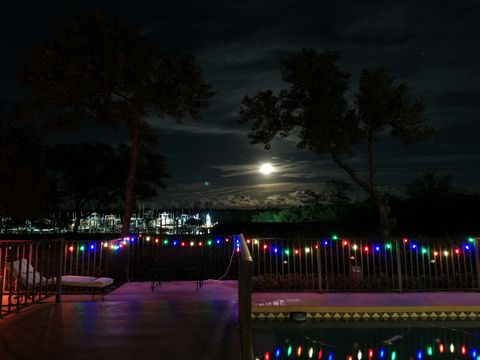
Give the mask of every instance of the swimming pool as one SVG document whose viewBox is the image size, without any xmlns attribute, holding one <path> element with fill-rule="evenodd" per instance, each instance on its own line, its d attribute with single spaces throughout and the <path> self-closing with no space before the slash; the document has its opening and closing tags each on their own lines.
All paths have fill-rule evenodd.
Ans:
<svg viewBox="0 0 480 360">
<path fill-rule="evenodd" d="M 480 322 L 465 321 L 461 322 L 391 322 L 387 323 L 371 322 L 328 323 L 308 322 L 288 322 L 279 323 L 271 322 L 253 323 L 253 346 L 254 358 L 262 360 L 285 359 L 323 359 L 327 360 L 342 359 L 351 360 L 374 359 L 396 360 L 425 359 L 471 359 L 480 360 Z"/>
</svg>

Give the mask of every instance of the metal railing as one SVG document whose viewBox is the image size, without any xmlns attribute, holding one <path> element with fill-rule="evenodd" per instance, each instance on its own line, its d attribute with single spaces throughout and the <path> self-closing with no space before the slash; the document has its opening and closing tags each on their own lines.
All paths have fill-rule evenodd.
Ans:
<svg viewBox="0 0 480 360">
<path fill-rule="evenodd" d="M 116 257 L 112 248 L 104 246 L 106 242 L 98 240 L 90 241 L 66 241 L 62 238 L 57 239 L 27 240 L 0 240 L 0 297 L 1 301 L 0 318 L 30 304 L 39 302 L 55 294 L 57 303 L 61 301 L 61 296 L 64 291 L 61 286 L 61 275 L 72 275 L 98 277 L 115 275 L 115 268 L 110 266 Z M 117 283 L 122 280 L 114 277 Z"/>
<path fill-rule="evenodd" d="M 98 277 L 106 276 L 110 275 L 109 262 L 113 250 L 108 246 L 108 242 L 97 240 L 84 241 L 78 240 L 68 240 L 63 243 L 62 257 L 63 275 L 72 275 Z"/>
<path fill-rule="evenodd" d="M 412 291 L 445 290 L 480 290 L 478 239 L 412 239 L 402 238 L 383 241 L 372 239 L 339 239 L 335 238 L 313 239 L 248 238 L 246 242 L 253 258 L 253 282 L 255 290 L 264 291 Z"/>
<path fill-rule="evenodd" d="M 0 297 L 1 301 L 0 314 L 0 318 L 21 308 L 29 304 L 38 302 L 57 293 L 56 283 L 61 267 L 60 252 L 62 248 L 62 239 L 48 240 L 50 241 L 6 240 L 0 241 Z"/>
<path fill-rule="evenodd" d="M 233 262 L 230 264 L 234 247 L 234 237 L 230 235 L 173 235 L 151 236 L 131 236 L 129 240 L 127 259 L 123 260 L 127 264 L 128 272 L 128 279 L 138 281 L 152 280 L 152 265 L 155 260 L 161 263 L 164 258 L 166 263 L 172 263 L 171 259 L 175 257 L 175 263 L 180 264 L 196 263 L 201 270 L 203 279 L 217 279 L 223 276 L 229 265 L 231 265 L 226 278 L 236 279 L 238 275 L 237 263 Z M 173 268 L 173 272 L 172 276 L 175 276 Z"/>
</svg>

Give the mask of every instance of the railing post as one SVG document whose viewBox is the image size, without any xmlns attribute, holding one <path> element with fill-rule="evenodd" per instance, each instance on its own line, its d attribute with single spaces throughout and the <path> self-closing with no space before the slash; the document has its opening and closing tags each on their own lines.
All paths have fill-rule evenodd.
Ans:
<svg viewBox="0 0 480 360">
<path fill-rule="evenodd" d="M 399 292 L 403 292 L 403 288 L 402 269 L 401 264 L 400 251 L 399 240 L 397 239 L 396 238 L 395 243 L 396 258 L 397 268 L 398 290 Z"/>
<path fill-rule="evenodd" d="M 323 292 L 323 275 L 322 271 L 321 254 L 321 247 L 319 241 L 317 241 L 317 266 L 318 282 L 319 292 Z"/>
<path fill-rule="evenodd" d="M 477 290 L 480 290 L 480 254 L 479 249 L 480 241 L 480 237 L 476 237 L 475 240 L 475 250 L 474 248 L 475 254 L 475 261 L 477 280 Z"/>
<path fill-rule="evenodd" d="M 58 263 L 56 275 L 56 287 L 55 302 L 57 303 L 61 303 L 62 287 L 61 281 L 62 277 L 63 269 L 63 262 L 64 244 L 64 240 L 62 237 L 59 242 L 60 244 L 57 256 L 58 256 Z"/>
<path fill-rule="evenodd" d="M 4 261 L 4 257 L 3 253 L 4 253 L 3 249 L 3 245 L 1 241 L 0 242 L 0 320 L 3 316 L 3 311 L 4 303 L 3 305 L 4 293 L 4 280 L 6 276 L 5 274 L 6 272 L 6 261 Z"/>
<path fill-rule="evenodd" d="M 251 298 L 252 290 L 252 280 L 251 280 L 253 269 L 253 261 L 242 233 L 239 236 L 240 245 L 239 268 L 238 293 L 239 322 L 240 328 L 241 352 L 241 360 L 253 360 L 252 336 L 251 321 L 251 316 L 252 302 Z"/>
</svg>

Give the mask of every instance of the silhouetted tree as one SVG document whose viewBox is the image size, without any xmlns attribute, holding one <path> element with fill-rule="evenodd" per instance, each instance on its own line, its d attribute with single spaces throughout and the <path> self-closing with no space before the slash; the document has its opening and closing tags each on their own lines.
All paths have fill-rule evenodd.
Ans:
<svg viewBox="0 0 480 360">
<path fill-rule="evenodd" d="M 49 168 L 52 176 L 56 181 L 57 189 L 62 200 L 66 203 L 71 202 L 76 213 L 76 220 L 74 225 L 73 232 L 77 232 L 81 217 L 81 213 L 89 203 L 95 203 L 99 209 L 104 205 L 110 208 L 121 201 L 124 187 L 124 180 L 128 173 L 127 160 L 131 151 L 130 146 L 122 145 L 115 147 L 108 144 L 98 143 L 83 143 L 81 144 L 57 144 L 47 149 Z M 140 200 L 149 200 L 156 196 L 158 187 L 165 187 L 161 180 L 166 177 L 164 157 L 141 143 L 138 161 L 138 172 L 135 187 L 136 198 Z"/>
<path fill-rule="evenodd" d="M 129 162 L 129 170 L 126 180 L 122 234 L 127 235 L 131 215 L 141 129 L 149 128 L 146 119 L 163 118 L 172 118 L 179 122 L 187 117 L 198 118 L 202 109 L 207 107 L 209 98 L 212 94 L 211 88 L 204 80 L 200 70 L 192 56 L 168 54 L 149 42 L 131 25 L 120 21 L 110 21 L 98 10 L 89 15 L 78 19 L 69 24 L 55 28 L 53 43 L 36 48 L 22 75 L 23 80 L 30 90 L 25 107 L 27 115 L 46 119 L 46 126 L 58 130 L 72 127 L 92 118 L 111 125 L 120 124 L 126 126 L 130 134 L 132 150 Z"/>
<path fill-rule="evenodd" d="M 478 222 L 477 209 L 480 198 L 480 194 L 456 187 L 453 183 L 453 176 L 450 174 L 444 175 L 440 175 L 435 171 L 428 171 L 414 179 L 411 183 L 406 184 L 406 193 L 407 197 L 398 203 L 395 210 L 398 216 L 399 228 L 412 233 L 421 233 L 439 236 L 443 236 L 454 233 L 466 235 L 470 232 L 477 233 L 479 229 Z"/>
<path fill-rule="evenodd" d="M 66 203 L 71 202 L 76 215 L 76 220 L 74 225 L 73 232 L 77 232 L 81 217 L 81 213 L 88 203 L 100 197 L 104 198 L 115 193 L 122 184 L 117 180 L 122 178 L 120 170 L 112 174 L 108 168 L 110 164 L 115 163 L 115 154 L 113 148 L 106 144 L 95 143 L 97 144 L 81 143 L 83 144 L 58 144 L 52 147 L 47 150 L 48 162 L 51 175 L 55 180 L 57 189 L 62 200 Z"/>
<path fill-rule="evenodd" d="M 356 184 L 368 194 L 376 206 L 379 217 L 379 229 L 383 236 L 387 236 L 392 226 L 392 221 L 389 216 L 388 196 L 379 185 L 376 168 L 376 144 L 380 135 L 387 131 L 406 145 L 424 139 L 432 131 L 425 116 L 425 104 L 420 100 L 413 100 L 406 84 L 394 85 L 393 76 L 384 68 L 373 70 L 363 70 L 360 77 L 358 92 L 355 96 L 355 108 L 348 105 L 347 96 L 350 74 L 338 68 L 339 53 L 330 51 L 320 52 L 313 49 L 304 49 L 281 63 L 282 77 L 290 86 L 276 95 L 270 90 L 258 92 L 254 97 L 247 96 L 243 99 L 240 115 L 241 121 L 253 121 L 249 136 L 253 144 L 263 143 L 268 150 L 272 139 L 278 134 L 283 138 L 294 132 L 299 136 L 298 148 L 309 150 L 319 155 L 329 154 L 338 167 L 344 170 Z M 368 177 L 363 179 L 347 160 L 354 152 L 358 145 L 366 144 Z"/>
<path fill-rule="evenodd" d="M 342 206 L 350 203 L 352 199 L 350 198 L 349 194 L 352 190 L 352 185 L 344 181 L 334 180 L 330 180 L 325 182 L 325 188 L 320 190 L 307 189 L 303 191 L 303 197 L 301 201 L 306 204 L 317 204 L 326 203 L 331 204 L 337 206 Z"/>
<path fill-rule="evenodd" d="M 452 194 L 454 190 L 452 183 L 453 178 L 452 174 L 448 174 L 444 176 L 438 175 L 436 171 L 427 171 L 422 175 L 415 178 L 413 182 L 406 185 L 406 194 L 410 199 L 433 198 L 440 198 L 448 194 Z"/>
<path fill-rule="evenodd" d="M 49 197 L 50 183 L 44 168 L 43 146 L 33 128 L 24 123 L 19 122 L 15 114 L 0 112 L 0 226 L 3 218 L 8 217 L 18 222 L 41 215 L 47 210 L 52 199 Z"/>
</svg>

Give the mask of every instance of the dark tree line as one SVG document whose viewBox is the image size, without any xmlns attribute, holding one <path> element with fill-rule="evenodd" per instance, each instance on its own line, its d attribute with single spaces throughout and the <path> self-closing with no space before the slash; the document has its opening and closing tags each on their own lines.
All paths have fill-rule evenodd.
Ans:
<svg viewBox="0 0 480 360">
<path fill-rule="evenodd" d="M 7 217 L 23 220 L 37 217 L 50 207 L 50 200 L 48 194 L 53 187 L 47 176 L 45 165 L 45 154 L 40 139 L 34 130 L 27 123 L 19 122 L 15 114 L 3 111 L 0 115 L 0 219 Z"/>
<path fill-rule="evenodd" d="M 128 160 L 131 149 L 125 145 L 112 146 L 107 144 L 97 143 L 68 144 L 62 143 L 47 148 L 47 167 L 56 191 L 56 198 L 65 203 L 77 214 L 74 229 L 75 233 L 80 223 L 80 213 L 85 210 L 87 203 L 98 211 L 113 208 L 120 208 L 123 201 L 125 179 L 128 174 Z M 158 195 L 158 189 L 165 187 L 162 180 L 167 176 L 165 170 L 165 158 L 144 145 L 140 150 L 138 161 L 137 178 L 135 184 L 135 200 L 140 201 L 145 201 L 153 199 Z"/>
<path fill-rule="evenodd" d="M 14 113 L 0 115 L 0 219 L 9 218 L 13 223 L 22 224 L 27 220 L 42 218 L 48 218 L 51 213 L 64 210 L 73 210 L 77 213 L 74 231 L 78 229 L 81 212 L 93 208 L 97 211 L 115 208 L 120 209 L 123 202 L 125 182 L 128 172 L 128 166 L 131 148 L 126 144 L 113 145 L 101 143 L 63 143 L 52 145 L 45 145 L 37 131 L 30 125 L 21 121 Z M 137 179 L 135 186 L 135 201 L 146 201 L 154 199 L 158 194 L 158 190 L 165 187 L 162 181 L 167 176 L 164 156 L 156 152 L 156 143 L 152 136 L 145 136 L 139 147 Z"/>
<path fill-rule="evenodd" d="M 427 171 L 406 185 L 402 196 L 390 196 L 391 215 L 395 220 L 395 225 L 392 229 L 392 233 L 398 236 L 423 234 L 435 236 L 458 235 L 470 235 L 478 233 L 480 229 L 478 222 L 476 208 L 480 200 L 480 194 L 455 187 L 453 181 L 453 176 L 449 174 L 443 176 L 434 171 Z M 258 223 L 257 228 L 261 229 L 261 223 L 273 229 L 280 229 L 277 223 L 290 223 L 293 230 L 298 227 L 297 232 L 302 232 L 301 226 L 305 227 L 307 232 L 313 228 L 326 234 L 330 231 L 340 233 L 371 234 L 378 225 L 379 220 L 375 211 L 375 206 L 370 199 L 354 200 L 350 197 L 348 192 L 341 191 L 338 185 L 321 191 L 308 191 L 313 196 L 305 199 L 305 206 L 294 207 L 257 211 L 251 215 L 252 223 Z"/>
</svg>

